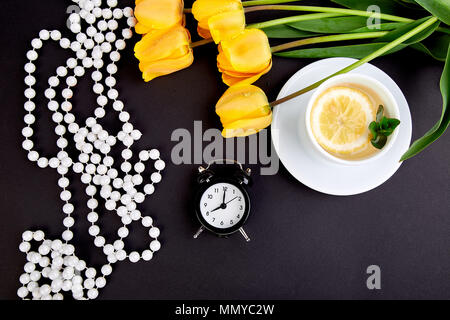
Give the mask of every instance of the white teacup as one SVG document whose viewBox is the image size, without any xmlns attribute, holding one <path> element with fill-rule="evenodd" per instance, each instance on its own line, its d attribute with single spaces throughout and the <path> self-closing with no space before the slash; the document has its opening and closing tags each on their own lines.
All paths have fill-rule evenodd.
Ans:
<svg viewBox="0 0 450 320">
<path fill-rule="evenodd" d="M 383 103 L 385 110 L 385 115 L 390 118 L 395 118 L 401 120 L 398 105 L 391 92 L 381 83 L 379 81 L 365 75 L 354 73 L 349 73 L 336 76 L 326 81 L 318 87 L 310 99 L 306 109 L 306 130 L 311 141 L 315 149 L 326 158 L 335 162 L 346 165 L 361 165 L 378 159 L 388 152 L 394 143 L 398 135 L 398 131 L 401 125 L 395 129 L 393 133 L 389 136 L 385 146 L 380 150 L 365 158 L 356 160 L 346 160 L 333 155 L 321 147 L 314 135 L 311 128 L 311 111 L 314 104 L 318 97 L 326 90 L 332 87 L 343 85 L 354 85 L 357 87 L 364 87 L 370 89 Z M 367 94 L 371 97 L 371 93 Z"/>
</svg>

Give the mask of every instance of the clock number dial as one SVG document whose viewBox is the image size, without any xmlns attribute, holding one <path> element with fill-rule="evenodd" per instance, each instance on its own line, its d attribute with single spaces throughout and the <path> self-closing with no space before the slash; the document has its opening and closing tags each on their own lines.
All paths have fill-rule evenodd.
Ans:
<svg viewBox="0 0 450 320">
<path fill-rule="evenodd" d="M 244 215 L 246 208 L 245 198 L 241 190 L 237 187 L 229 183 L 218 183 L 211 186 L 207 189 L 205 191 L 201 197 L 200 202 L 201 203 L 200 210 L 202 216 L 205 221 L 213 227 L 220 229 L 226 229 L 232 227 L 240 222 Z"/>
</svg>

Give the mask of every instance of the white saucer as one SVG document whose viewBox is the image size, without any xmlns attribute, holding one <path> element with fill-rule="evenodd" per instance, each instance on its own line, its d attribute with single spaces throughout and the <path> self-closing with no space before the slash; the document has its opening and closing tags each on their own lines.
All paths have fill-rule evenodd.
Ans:
<svg viewBox="0 0 450 320">
<path fill-rule="evenodd" d="M 315 190 L 323 193 L 342 196 L 359 194 L 376 188 L 387 180 L 397 171 L 401 164 L 399 160 L 409 147 L 411 141 L 412 131 L 411 117 L 407 101 L 400 89 L 392 79 L 385 72 L 370 64 L 365 64 L 352 72 L 367 75 L 383 83 L 392 93 L 398 104 L 402 122 L 398 128 L 399 132 L 396 140 L 390 151 L 375 161 L 359 166 L 349 166 L 335 163 L 327 159 L 314 149 L 308 137 L 305 126 L 305 109 L 314 90 L 282 104 L 274 108 L 273 120 L 271 128 L 272 140 L 276 151 L 281 161 L 286 168 L 298 181 Z M 278 97 L 280 99 L 342 69 L 358 60 L 347 58 L 331 58 L 315 62 L 305 67 L 292 76 L 282 89 Z"/>
</svg>

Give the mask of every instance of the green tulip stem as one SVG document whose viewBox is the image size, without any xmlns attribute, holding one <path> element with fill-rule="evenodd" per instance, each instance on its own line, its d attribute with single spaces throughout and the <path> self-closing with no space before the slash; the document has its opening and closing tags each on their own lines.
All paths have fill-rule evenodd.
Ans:
<svg viewBox="0 0 450 320">
<path fill-rule="evenodd" d="M 322 43 L 331 42 L 352 40 L 367 39 L 377 38 L 385 35 L 389 32 L 383 31 L 378 32 L 371 32 L 355 33 L 334 35 L 314 37 L 305 39 L 298 40 L 290 42 L 275 46 L 271 48 L 272 53 L 273 53 L 289 49 L 306 45 Z"/>
<path fill-rule="evenodd" d="M 198 40 L 200 41 L 192 42 L 190 45 L 190 47 L 193 48 L 205 45 L 206 44 L 213 43 L 213 39 L 211 38 L 207 38 L 209 39 Z"/>
<path fill-rule="evenodd" d="M 297 97 L 314 89 L 318 87 L 327 80 L 335 76 L 346 73 L 353 70 L 370 61 L 386 53 L 397 46 L 401 44 L 415 35 L 421 32 L 439 20 L 435 16 L 430 18 L 418 26 L 379 49 L 370 54 L 364 58 L 333 74 L 309 86 L 287 96 L 283 98 L 270 103 L 270 105 L 272 108 L 287 101 Z"/>
<path fill-rule="evenodd" d="M 377 18 L 384 20 L 399 22 L 412 22 L 415 20 L 411 19 L 388 14 L 368 12 L 368 11 L 329 7 L 309 6 L 281 5 L 266 5 L 246 9 L 247 11 L 276 10 L 301 11 L 306 12 L 335 13 L 333 14 L 359 16 Z M 252 24 L 247 27 L 258 28 L 259 29 L 277 25 L 281 25 L 298 21 L 302 21 L 302 15 L 298 16 L 288 17 Z"/>
<path fill-rule="evenodd" d="M 247 1 L 242 1 L 242 5 L 245 7 L 255 6 L 271 4 L 277 4 L 294 2 L 298 2 L 300 0 L 251 0 Z"/>
</svg>

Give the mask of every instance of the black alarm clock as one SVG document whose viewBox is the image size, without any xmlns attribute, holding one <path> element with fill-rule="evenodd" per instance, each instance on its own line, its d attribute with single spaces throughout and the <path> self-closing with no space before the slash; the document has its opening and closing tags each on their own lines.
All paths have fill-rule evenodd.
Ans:
<svg viewBox="0 0 450 320">
<path fill-rule="evenodd" d="M 198 189 L 195 198 L 195 214 L 201 226 L 194 236 L 196 239 L 205 229 L 221 237 L 225 237 L 230 235 L 239 231 L 247 242 L 250 240 L 243 228 L 249 216 L 250 210 L 250 198 L 246 188 L 250 183 L 251 169 L 244 170 L 241 164 L 235 160 L 221 159 L 219 160 L 214 160 L 208 164 L 206 168 L 201 166 L 198 170 L 199 174 L 197 178 Z M 213 164 L 217 165 L 222 162 L 224 165 L 216 170 L 210 169 Z M 231 168 L 230 163 L 234 165 Z"/>
</svg>

